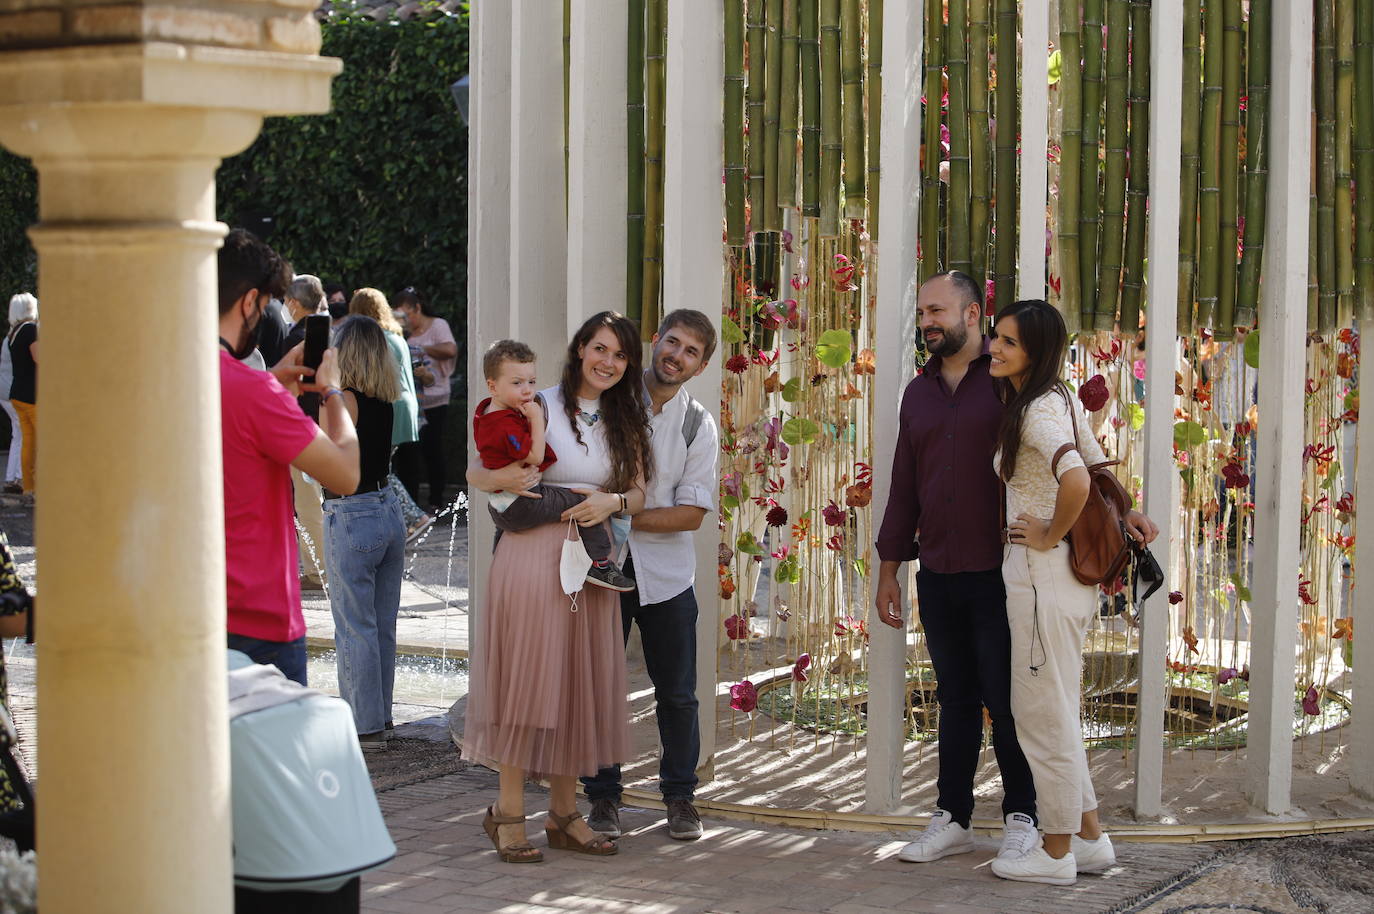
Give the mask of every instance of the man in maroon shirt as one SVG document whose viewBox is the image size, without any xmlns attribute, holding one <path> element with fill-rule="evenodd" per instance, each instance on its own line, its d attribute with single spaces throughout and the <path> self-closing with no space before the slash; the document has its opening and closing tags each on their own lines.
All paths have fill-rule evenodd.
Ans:
<svg viewBox="0 0 1374 914">
<path fill-rule="evenodd" d="M 999 856 L 1019 856 L 1037 843 L 1034 781 L 1017 739 L 1010 701 L 1011 646 L 1001 571 L 1002 488 L 992 465 L 1003 408 L 988 370 L 990 360 L 980 326 L 983 307 L 981 289 L 971 277 L 956 271 L 933 276 L 918 290 L 917 319 L 931 358 L 903 394 L 888 502 L 876 546 L 881 565 L 875 600 L 881 621 L 895 628 L 904 628 L 899 568 L 903 562 L 921 558 L 917 578 L 918 609 L 935 673 L 940 711 L 937 809 L 923 835 L 903 848 L 899 858 L 908 862 L 928 862 L 975 849 L 969 825 L 974 806 L 973 786 L 982 739 L 984 708 L 991 719 L 994 748 L 1002 778 L 1005 829 Z M 1132 511 L 1126 521 L 1149 542 L 1157 531 L 1145 516 Z"/>
</svg>

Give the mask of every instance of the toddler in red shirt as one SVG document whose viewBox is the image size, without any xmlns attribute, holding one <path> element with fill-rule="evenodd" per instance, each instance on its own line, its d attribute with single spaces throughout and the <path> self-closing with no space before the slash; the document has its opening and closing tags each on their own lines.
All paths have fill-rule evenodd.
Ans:
<svg viewBox="0 0 1374 914">
<path fill-rule="evenodd" d="M 517 461 L 544 471 L 558 459 L 546 442 L 547 407 L 538 396 L 535 375 L 535 355 L 527 345 L 513 340 L 502 340 L 493 344 L 484 355 L 483 365 L 488 391 L 493 395 L 479 403 L 473 417 L 473 437 L 484 468 L 497 470 Z M 565 487 L 539 484 L 529 491 L 542 497 L 532 498 L 502 491 L 489 495 L 489 511 L 498 530 L 517 532 L 560 521 L 562 512 L 582 502 L 586 497 Z M 586 576 L 588 582 L 620 593 L 635 590 L 635 582 L 623 574 L 610 559 L 611 543 L 604 524 L 578 528 L 583 544 L 593 563 Z"/>
</svg>

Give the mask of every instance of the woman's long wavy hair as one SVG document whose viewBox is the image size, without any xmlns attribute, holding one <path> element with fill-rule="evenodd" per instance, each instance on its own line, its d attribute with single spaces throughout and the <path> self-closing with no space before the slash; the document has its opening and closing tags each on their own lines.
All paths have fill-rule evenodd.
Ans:
<svg viewBox="0 0 1374 914">
<path fill-rule="evenodd" d="M 334 333 L 332 345 L 336 349 L 342 387 L 355 389 L 364 395 L 389 403 L 396 401 L 401 393 L 396 362 L 381 326 L 372 318 L 358 313 L 345 319 Z"/>
<path fill-rule="evenodd" d="M 1000 468 L 1003 481 L 1010 481 L 1014 475 L 1025 413 L 1030 404 L 1050 390 L 1057 390 L 1069 404 L 1070 393 L 1062 378 L 1067 350 L 1067 331 L 1062 317 L 1055 308 L 1043 300 L 1024 300 L 1015 302 L 998 312 L 994 320 L 994 328 L 1006 317 L 1016 321 L 1016 338 L 1030 360 L 1028 376 L 1019 391 L 1006 379 L 997 379 L 995 383 L 999 396 L 1006 405 L 999 430 Z"/>
<path fill-rule="evenodd" d="M 643 396 L 642 344 L 636 324 L 620 313 L 607 310 L 592 316 L 579 328 L 570 341 L 560 383 L 564 409 L 578 442 L 583 445 L 581 423 L 577 420 L 578 396 L 582 379 L 582 360 L 578 352 L 589 343 L 598 330 L 604 327 L 611 330 L 627 357 L 626 371 L 616 384 L 601 394 L 601 420 L 605 427 L 606 441 L 611 461 L 611 472 L 608 485 L 610 491 L 624 492 L 636 483 L 641 471 L 646 482 L 653 474 L 653 457 L 650 442 L 649 419 Z"/>
<path fill-rule="evenodd" d="M 366 316 L 376 321 L 383 331 L 401 336 L 403 335 L 402 327 L 396 319 L 384 294 L 379 290 L 368 286 L 355 291 L 348 305 L 349 314 Z"/>
</svg>

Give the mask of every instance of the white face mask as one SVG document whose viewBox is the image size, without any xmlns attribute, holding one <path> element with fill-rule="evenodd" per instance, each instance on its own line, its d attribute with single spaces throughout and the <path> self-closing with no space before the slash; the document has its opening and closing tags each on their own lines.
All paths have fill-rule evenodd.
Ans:
<svg viewBox="0 0 1374 914">
<path fill-rule="evenodd" d="M 592 561 L 583 544 L 575 523 L 569 521 L 568 534 L 563 541 L 559 570 L 562 589 L 567 594 L 575 597 L 583 588 L 587 574 L 592 565 Z M 575 612 L 577 607 L 575 598 L 571 610 Z"/>
</svg>

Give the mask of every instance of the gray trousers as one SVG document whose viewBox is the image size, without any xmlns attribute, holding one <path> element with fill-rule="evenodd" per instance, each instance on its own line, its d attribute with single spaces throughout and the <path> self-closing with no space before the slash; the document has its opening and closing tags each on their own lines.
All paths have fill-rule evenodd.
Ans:
<svg viewBox="0 0 1374 914">
<path fill-rule="evenodd" d="M 521 496 L 504 511 L 489 507 L 490 514 L 496 527 L 500 530 L 510 532 L 523 532 L 543 525 L 560 521 L 560 516 L 564 511 L 585 501 L 585 496 L 564 487 L 540 484 L 529 490 L 543 497 L 538 499 Z M 588 527 L 578 525 L 581 540 L 588 554 L 595 562 L 610 558 L 611 548 L 609 535 L 605 524 L 598 524 Z"/>
</svg>

